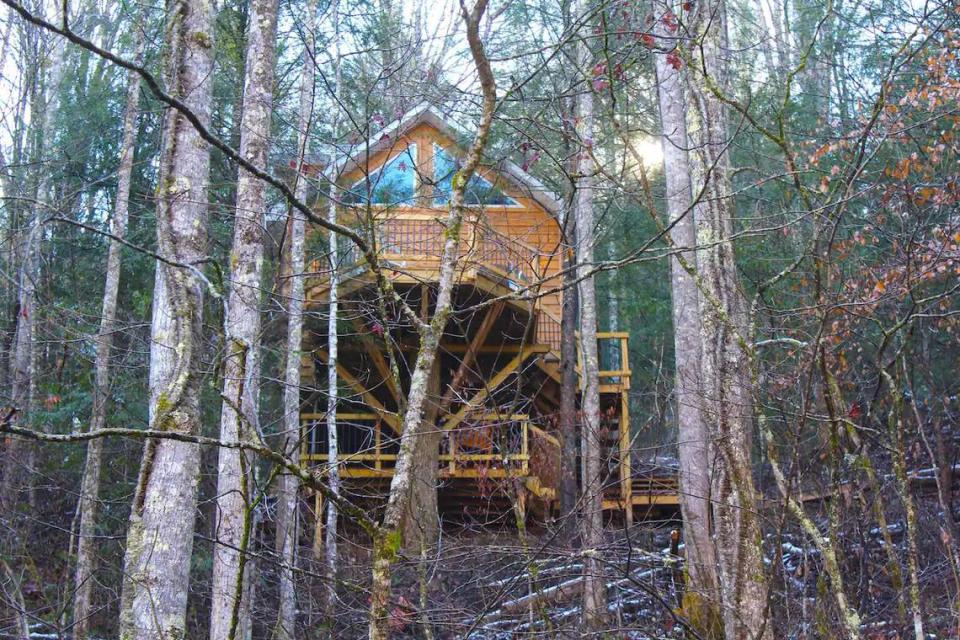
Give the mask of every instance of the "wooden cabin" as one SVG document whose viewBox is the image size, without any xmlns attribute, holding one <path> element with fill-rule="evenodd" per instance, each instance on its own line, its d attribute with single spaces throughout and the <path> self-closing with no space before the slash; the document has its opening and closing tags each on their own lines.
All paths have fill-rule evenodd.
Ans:
<svg viewBox="0 0 960 640">
<path fill-rule="evenodd" d="M 439 440 L 439 504 L 444 508 L 467 511 L 496 499 L 527 501 L 539 514 L 550 514 L 557 500 L 561 444 L 558 429 L 560 394 L 561 230 L 558 218 L 561 203 L 539 181 L 509 161 L 482 166 L 467 188 L 469 214 L 462 230 L 453 315 L 444 334 L 431 391 L 434 421 L 442 436 Z M 423 105 L 387 127 L 339 164 L 339 221 L 358 229 L 374 242 L 394 288 L 410 307 L 428 319 L 434 306 L 444 232 L 440 222 L 448 205 L 452 177 L 469 139 L 432 107 Z M 385 496 L 393 472 L 399 443 L 400 409 L 419 344 L 415 329 L 390 303 L 378 296 L 372 274 L 352 247 L 344 247 L 334 261 L 339 279 L 339 373 L 341 387 L 337 413 L 340 474 L 347 490 Z M 632 513 L 633 505 L 677 504 L 674 487 L 633 480 L 631 470 L 628 390 L 630 381 L 627 333 L 600 333 L 601 387 L 607 468 L 604 508 Z M 312 255 L 317 256 L 307 283 L 307 317 L 304 334 L 303 384 L 325 390 L 330 260 L 324 256 L 325 240 L 318 229 Z M 332 464 L 326 450 L 326 394 L 317 391 L 304 397 L 302 458 L 305 463 L 322 467 Z M 393 350 L 401 377 L 399 386 L 390 374 L 387 340 Z"/>
</svg>

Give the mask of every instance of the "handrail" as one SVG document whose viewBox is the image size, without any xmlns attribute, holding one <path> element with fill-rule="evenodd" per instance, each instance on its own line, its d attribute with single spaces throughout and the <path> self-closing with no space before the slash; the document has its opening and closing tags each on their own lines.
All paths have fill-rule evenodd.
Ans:
<svg viewBox="0 0 960 640">
<path fill-rule="evenodd" d="M 465 223 L 470 225 L 469 232 L 461 237 L 461 261 L 477 266 L 486 265 L 503 273 L 509 278 L 528 283 L 536 281 L 541 275 L 539 258 L 544 254 L 537 248 L 474 220 Z M 439 260 L 442 255 L 446 236 L 445 230 L 439 218 L 422 213 L 406 212 L 377 219 L 375 244 L 386 259 L 411 258 L 426 258 Z M 339 257 L 340 268 L 348 269 L 362 262 L 362 257 L 347 246 Z"/>
<path fill-rule="evenodd" d="M 444 441 L 444 450 L 439 452 L 438 461 L 453 475 L 482 463 L 496 462 L 516 470 L 523 475 L 528 474 L 530 461 L 529 438 L 530 422 L 527 414 L 513 414 L 500 416 L 490 413 L 474 416 L 485 423 L 465 425 L 451 431 Z M 385 446 L 396 439 L 384 439 L 382 435 L 381 422 L 376 414 L 340 413 L 337 420 L 374 422 L 374 438 L 356 451 L 339 451 L 337 458 L 338 466 L 354 468 L 358 465 L 369 468 L 371 463 L 377 472 L 392 472 L 392 468 L 397 459 L 397 454 L 385 451 Z M 329 454 L 316 451 L 309 438 L 305 436 L 301 460 L 330 463 Z M 321 413 L 306 413 L 301 415 L 301 429 L 305 431 L 313 426 L 325 428 L 326 424 Z M 464 433 L 482 434 L 479 438 L 474 438 L 464 447 Z M 508 431 L 515 425 L 519 425 L 519 432 L 512 434 Z M 313 445 L 322 445 L 324 440 L 319 438 Z M 502 429 L 508 430 L 506 434 L 496 432 Z"/>
</svg>

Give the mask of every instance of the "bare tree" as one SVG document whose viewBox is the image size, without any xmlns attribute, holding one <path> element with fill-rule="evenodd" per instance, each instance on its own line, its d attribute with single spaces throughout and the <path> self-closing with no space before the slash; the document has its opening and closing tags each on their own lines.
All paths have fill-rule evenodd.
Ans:
<svg viewBox="0 0 960 640">
<path fill-rule="evenodd" d="M 138 73 L 128 71 L 126 103 L 124 113 L 117 191 L 111 226 L 100 325 L 96 340 L 96 356 L 94 367 L 93 405 L 89 430 L 100 430 L 106 425 L 108 404 L 110 399 L 110 361 L 116 320 L 118 288 L 120 279 L 122 244 L 128 224 L 131 185 L 136 137 L 136 123 L 139 109 L 140 79 Z M 75 574 L 74 617 L 74 636 L 79 640 L 85 640 L 89 633 L 93 606 L 92 599 L 97 559 L 96 526 L 100 502 L 100 483 L 103 449 L 103 439 L 93 439 L 87 446 L 79 506 L 80 516 Z M 142 59 L 144 43 L 143 31 L 136 29 L 136 60 Z"/>
<path fill-rule="evenodd" d="M 160 165 L 157 210 L 157 252 L 163 260 L 157 262 L 151 329 L 149 425 L 156 430 L 197 435 L 200 425 L 198 360 L 201 345 L 204 284 L 200 270 L 206 255 L 206 218 L 210 155 L 208 147 L 182 111 L 170 108 L 165 115 L 165 136 Z M 146 442 L 135 494 L 127 540 L 120 635 L 123 640 L 168 640 L 185 637 L 190 562 L 192 555 L 200 455 L 197 444 L 164 439 Z M 209 0 L 191 1 L 177 0 L 170 4 L 166 31 L 168 54 L 166 73 L 168 92 L 178 98 L 205 127 L 209 123 L 213 78 L 213 6 Z"/>
<path fill-rule="evenodd" d="M 225 352 L 220 437 L 226 441 L 248 440 L 257 438 L 260 382 L 260 315 L 265 197 L 264 182 L 241 167 L 239 171 L 230 276 L 231 285 L 225 317 Z M 234 638 L 238 628 L 240 637 L 247 637 L 250 603 L 242 602 L 246 584 L 244 547 L 250 535 L 249 510 L 252 488 L 252 459 L 239 451 L 221 448 L 219 454 L 211 610 L 211 640 Z M 242 156 L 259 168 L 266 165 L 271 121 L 277 0 L 251 0 L 249 18 L 239 151 Z"/>
<path fill-rule="evenodd" d="M 711 429 L 711 459 L 708 467 L 714 472 L 711 488 L 725 632 L 728 640 L 756 639 L 773 637 L 767 618 L 767 580 L 763 560 L 757 493 L 751 467 L 752 394 L 749 385 L 749 356 L 745 339 L 745 312 L 733 250 L 733 203 L 730 184 L 725 107 L 713 90 L 723 85 L 726 74 L 726 8 L 723 0 L 696 4 L 692 25 L 696 55 L 691 55 L 691 98 L 697 122 L 692 134 L 694 185 L 704 191 L 695 208 L 698 253 L 697 268 L 703 284 L 700 298 L 701 332 L 701 418 Z"/>
<path fill-rule="evenodd" d="M 340 496 L 339 448 L 337 434 L 337 415 L 339 374 L 337 369 L 338 361 L 338 319 L 339 255 L 337 234 L 330 232 L 328 236 L 328 248 L 330 256 L 328 322 L 327 403 L 326 423 L 329 466 L 327 470 L 329 490 L 335 495 Z M 326 566 L 327 592 L 326 604 L 328 617 L 332 616 L 336 600 L 336 579 L 338 560 L 338 510 L 334 501 L 327 501 L 327 514 L 324 546 Z M 342 74 L 340 7 L 339 0 L 333 0 L 331 8 L 333 24 L 332 54 L 334 59 L 333 100 L 336 109 L 339 105 L 341 96 Z M 327 218 L 331 224 L 337 224 L 336 176 L 331 176 Z M 334 145 L 331 150 L 331 157 L 335 157 L 339 118 L 334 117 L 331 128 Z M 331 167 L 336 167 L 338 163 L 332 162 Z"/>
<path fill-rule="evenodd" d="M 559 419 L 562 442 L 559 489 L 560 515 L 566 539 L 573 540 L 578 532 L 577 518 L 578 480 L 579 471 L 577 467 L 578 445 L 577 402 L 578 388 L 576 330 L 579 312 L 577 307 L 578 289 L 576 281 L 576 220 L 573 214 L 576 195 L 575 177 L 578 165 L 573 149 L 577 144 L 575 131 L 573 127 L 575 120 L 575 99 L 566 98 L 561 101 L 564 149 L 569 158 L 565 167 L 567 175 L 562 224 L 563 238 L 562 255 L 564 292 L 561 311 L 561 335 L 560 354 L 561 382 Z M 566 30 L 573 28 L 570 3 L 563 3 L 563 25 Z"/>
<path fill-rule="evenodd" d="M 31 166 L 25 191 L 27 207 L 21 220 L 25 227 L 16 240 L 18 247 L 12 249 L 16 254 L 16 319 L 9 359 L 10 401 L 14 418 L 18 424 L 32 424 L 36 428 L 37 344 L 39 306 L 37 289 L 40 279 L 40 253 L 43 234 L 41 225 L 47 204 L 54 202 L 53 186 L 47 166 L 53 119 L 59 107 L 59 93 L 63 70 L 63 42 L 54 38 L 48 50 L 42 32 L 27 28 L 23 34 L 35 46 L 33 61 L 23 61 L 41 68 L 44 54 L 49 56 L 49 73 L 36 72 L 24 96 L 29 102 L 31 121 L 26 137 L 29 141 L 29 158 Z M 36 445 L 32 441 L 13 438 L 6 447 L 2 483 L 0 487 L 0 514 L 9 519 L 9 531 L 4 532 L 3 541 L 6 553 L 20 554 L 27 537 L 24 523 L 19 514 L 24 497 L 31 506 L 35 505 L 34 494 L 36 478 L 35 467 L 37 459 Z M 21 575 L 16 574 L 4 563 L 4 582 L 10 579 L 12 607 L 17 634 L 27 640 L 29 631 L 28 618 L 21 589 Z"/>
<path fill-rule="evenodd" d="M 47 201 L 52 201 L 50 172 L 45 171 L 52 121 L 58 109 L 60 84 L 63 73 L 64 44 L 58 37 L 52 40 L 48 52 L 42 33 L 38 29 L 29 35 L 36 49 L 36 59 L 25 64 L 42 65 L 43 55 L 49 56 L 50 72 L 37 74 L 28 90 L 31 124 L 28 136 L 31 170 L 25 201 L 31 204 L 24 221 L 25 231 L 21 232 L 16 278 L 17 296 L 16 324 L 10 358 L 11 404 L 17 412 L 19 422 L 32 422 L 36 387 L 35 372 L 36 359 L 34 353 L 37 324 L 37 289 L 40 273 L 40 245 L 43 233 L 41 227 Z M 11 514 L 23 492 L 31 493 L 34 479 L 31 469 L 34 462 L 35 452 L 33 443 L 16 439 L 11 442 L 7 453 L 0 495 L 0 512 Z"/>
<path fill-rule="evenodd" d="M 478 128 L 462 168 L 453 176 L 449 210 L 443 221 L 445 230 L 434 314 L 429 321 L 420 320 L 417 324 L 420 334 L 420 346 L 412 373 L 403 424 L 401 439 L 384 518 L 374 537 L 369 634 L 370 640 L 385 640 L 389 635 L 388 617 L 392 566 L 400 547 L 401 529 L 411 501 L 413 487 L 413 461 L 426 425 L 423 419 L 427 406 L 431 375 L 435 365 L 439 343 L 452 308 L 452 296 L 456 274 L 456 265 L 459 255 L 460 231 L 465 212 L 465 196 L 467 184 L 479 165 L 487 142 L 496 106 L 496 82 L 480 36 L 480 23 L 488 4 L 487 0 L 478 0 L 471 9 L 461 0 L 461 13 L 466 26 L 466 34 L 483 95 L 483 110 Z"/>
<path fill-rule="evenodd" d="M 288 271 L 285 285 L 287 310 L 287 338 L 284 355 L 284 373 L 282 450 L 287 455 L 295 454 L 299 446 L 300 424 L 300 376 L 304 295 L 305 249 L 305 220 L 299 212 L 291 209 L 288 226 Z M 278 615 L 274 633 L 277 640 L 291 640 L 295 637 L 297 601 L 294 569 L 297 561 L 298 505 L 299 481 L 293 473 L 280 473 L 278 480 L 277 550 L 280 557 Z M 307 199 L 309 185 L 305 177 L 305 159 L 313 117 L 315 86 L 315 56 L 316 0 L 308 0 L 303 15 L 303 50 L 300 69 L 299 106 L 297 122 L 297 168 L 295 194 L 301 202 Z"/>
<path fill-rule="evenodd" d="M 709 433 L 699 407 L 701 358 L 699 296 L 695 273 L 687 271 L 696 267 L 696 235 L 691 184 L 684 96 L 680 56 L 654 53 L 663 150 L 667 213 L 670 225 L 670 241 L 675 251 L 684 251 L 671 259 L 671 282 L 675 372 L 675 394 L 679 461 L 679 486 L 684 527 L 687 588 L 684 599 L 684 613 L 702 630 L 712 625 L 711 619 L 720 614 L 716 604 L 718 581 L 712 529 L 710 496 Z M 668 31 L 660 18 L 656 23 L 663 43 L 671 49 Z M 656 3 L 657 11 L 664 13 L 670 10 L 665 3 Z"/>
<path fill-rule="evenodd" d="M 575 219 L 580 339 L 582 362 L 580 375 L 582 420 L 580 437 L 582 469 L 581 475 L 582 489 L 580 526 L 583 561 L 582 625 L 586 631 L 596 631 L 605 619 L 606 603 L 603 570 L 599 555 L 603 540 L 603 477 L 601 463 L 603 441 L 601 425 L 595 277 L 593 273 L 595 235 L 594 196 L 595 169 L 591 146 L 594 142 L 594 97 L 590 86 L 584 86 L 576 97 L 576 113 L 580 126 L 578 133 L 581 145 L 573 213 Z M 589 47 L 581 41 L 577 54 L 578 68 L 583 72 L 592 67 Z M 586 13 L 590 5 L 585 1 L 581 6 L 581 13 Z"/>
</svg>

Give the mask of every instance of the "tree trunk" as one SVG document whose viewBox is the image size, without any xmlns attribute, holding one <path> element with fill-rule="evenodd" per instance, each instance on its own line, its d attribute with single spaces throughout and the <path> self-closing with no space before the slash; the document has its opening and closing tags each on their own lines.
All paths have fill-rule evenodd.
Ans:
<svg viewBox="0 0 960 640">
<path fill-rule="evenodd" d="M 300 375 L 304 297 L 305 247 L 305 219 L 297 211 L 290 213 L 288 249 L 289 261 L 287 308 L 287 341 L 285 350 L 283 448 L 285 455 L 295 456 L 300 442 Z M 278 616 L 274 632 L 276 640 L 291 640 L 295 637 L 297 601 L 294 574 L 297 559 L 298 503 L 299 482 L 295 475 L 283 472 L 279 478 L 277 532 L 277 547 L 281 562 L 279 573 L 279 596 Z M 306 201 L 309 186 L 303 175 L 304 158 L 307 152 L 310 129 L 313 117 L 315 73 L 314 69 L 316 0 L 308 0 L 305 7 L 303 28 L 304 46 L 300 71 L 300 99 L 298 119 L 298 169 L 295 192 L 300 201 Z"/>
<path fill-rule="evenodd" d="M 443 434 L 437 425 L 440 394 L 440 366 L 439 359 L 435 359 L 428 377 L 421 436 L 418 448 L 413 454 L 413 477 L 409 509 L 403 523 L 403 542 L 406 547 L 420 550 L 421 555 L 426 551 L 434 549 L 439 531 L 437 490 L 438 476 L 438 455 Z"/>
<path fill-rule="evenodd" d="M 149 422 L 152 428 L 197 435 L 200 426 L 198 358 L 202 343 L 203 282 L 196 268 L 206 256 L 206 223 L 210 152 L 206 144 L 182 114 L 171 108 L 166 111 L 158 190 L 157 251 L 167 262 L 157 262 L 151 330 Z M 121 640 L 175 640 L 186 636 L 186 611 L 200 463 L 200 448 L 195 444 L 170 440 L 147 441 L 132 509 L 126 549 L 120 635 Z M 170 4 L 167 30 L 168 57 L 166 75 L 168 91 L 184 102 L 204 125 L 209 124 L 213 78 L 213 7 L 209 0 L 177 1 Z"/>
<path fill-rule="evenodd" d="M 471 11 L 461 4 L 461 12 L 466 25 L 466 33 L 483 94 L 483 111 L 478 129 L 463 166 L 453 178 L 449 210 L 443 221 L 445 231 L 434 314 L 429 323 L 420 324 L 420 347 L 411 377 L 406 410 L 403 417 L 401 439 L 384 518 L 374 536 L 372 577 L 369 619 L 369 640 L 386 640 L 389 636 L 389 615 L 392 565 L 401 544 L 401 527 L 412 497 L 414 456 L 421 444 L 429 392 L 429 382 L 442 335 L 452 308 L 452 296 L 459 254 L 460 230 L 464 216 L 466 186 L 479 165 L 489 135 L 496 104 L 496 84 L 479 32 L 479 24 L 488 4 L 487 0 L 477 0 Z"/>
<path fill-rule="evenodd" d="M 696 233 L 690 179 L 684 97 L 680 70 L 674 69 L 663 54 L 656 54 L 655 58 L 666 186 L 666 206 L 671 226 L 670 238 L 673 250 L 687 249 L 671 261 L 671 283 L 675 357 L 675 395 L 678 432 L 679 484 L 684 532 L 686 583 L 683 606 L 685 614 L 703 634 L 719 621 L 718 580 L 710 510 L 710 470 L 708 452 L 709 432 L 699 410 L 701 349 L 697 283 L 685 267 L 696 267 Z M 658 4 L 657 9 L 664 12 L 667 6 Z M 697 606 L 701 600 L 705 607 Z"/>
<path fill-rule="evenodd" d="M 241 168 L 238 176 L 237 199 L 230 274 L 231 286 L 225 320 L 226 337 L 220 433 L 221 441 L 253 440 L 258 427 L 260 376 L 260 314 L 265 200 L 264 183 Z M 250 603 L 243 603 L 245 551 L 241 547 L 252 488 L 252 458 L 236 449 L 220 448 L 219 454 L 212 589 L 210 639 L 225 640 L 247 636 Z M 240 133 L 240 155 L 258 167 L 266 167 L 271 122 L 277 4 L 276 0 L 251 0 L 248 26 L 244 89 Z"/>
<path fill-rule="evenodd" d="M 702 371 L 702 419 L 711 431 L 711 458 L 707 467 L 714 471 L 711 488 L 725 632 L 728 640 L 772 638 L 767 618 L 767 578 L 764 570 L 756 490 L 752 476 L 751 459 L 752 397 L 748 379 L 749 361 L 744 342 L 744 312 L 732 244 L 733 218 L 726 125 L 723 106 L 710 87 L 726 90 L 725 69 L 726 18 L 723 0 L 697 3 L 692 28 L 698 47 L 690 90 L 698 122 L 691 141 L 694 152 L 695 193 L 704 184 L 704 192 L 695 209 L 698 253 L 697 264 L 703 288 L 700 300 Z"/>
<path fill-rule="evenodd" d="M 581 377 L 581 401 L 582 419 L 581 434 L 582 494 L 582 516 L 580 520 L 584 583 L 582 595 L 582 627 L 587 632 L 597 631 L 605 621 L 606 597 L 602 564 L 599 559 L 600 548 L 603 543 L 603 475 L 601 471 L 601 461 L 603 441 L 601 425 L 599 387 L 599 359 L 597 339 L 597 320 L 595 278 L 589 271 L 593 268 L 595 223 L 593 206 L 595 169 L 590 147 L 594 138 L 593 93 L 587 87 L 577 97 L 577 113 L 582 129 L 579 133 L 583 146 L 579 163 L 574 208 L 576 222 L 577 274 L 579 280 L 580 343 L 582 358 Z M 580 69 L 590 68 L 589 50 L 583 45 L 578 55 Z"/>
<path fill-rule="evenodd" d="M 578 312 L 578 288 L 576 282 L 576 259 L 573 255 L 576 243 L 576 222 L 572 215 L 571 206 L 568 210 L 564 228 L 566 238 L 564 248 L 564 290 L 562 306 L 561 333 L 561 372 L 560 429 L 562 437 L 562 446 L 560 488 L 560 515 L 567 542 L 572 542 L 576 539 L 578 530 L 577 515 L 578 485 L 578 424 L 577 403 L 578 385 L 576 336 Z"/>
<path fill-rule="evenodd" d="M 340 471 L 338 461 L 339 449 L 337 435 L 338 377 L 338 321 L 339 253 L 336 233 L 330 232 L 328 236 L 330 259 L 328 321 L 327 404 L 326 422 L 328 439 L 328 483 L 331 493 L 336 496 L 340 495 Z M 324 545 L 326 572 L 326 613 L 332 629 L 336 601 L 336 583 L 338 563 L 338 509 L 333 500 L 327 500 L 327 514 Z M 333 0 L 331 8 L 333 19 L 333 33 L 334 77 L 333 100 L 335 110 L 339 107 L 342 81 L 340 44 L 341 38 L 340 27 L 339 0 Z M 330 195 L 327 212 L 327 219 L 332 224 L 337 224 L 336 176 L 331 176 Z M 338 119 L 334 116 L 332 126 L 334 144 L 337 138 Z M 331 157 L 337 156 L 335 143 L 331 150 Z"/>
<path fill-rule="evenodd" d="M 30 151 L 30 165 L 35 168 L 26 175 L 26 200 L 36 203 L 30 209 L 24 224 L 26 231 L 22 241 L 17 269 L 17 315 L 10 360 L 10 404 L 17 412 L 15 419 L 18 424 L 30 424 L 32 417 L 36 383 L 34 344 L 37 321 L 37 285 L 40 274 L 40 246 L 42 235 L 40 224 L 45 211 L 42 200 L 54 201 L 55 197 L 49 192 L 51 172 L 47 168 L 47 146 L 53 138 L 51 122 L 59 107 L 59 86 L 63 75 L 64 43 L 61 38 L 54 38 L 51 51 L 45 52 L 51 62 L 50 70 L 42 68 L 39 57 L 27 63 L 36 65 L 40 69 L 28 90 L 31 121 L 30 127 L 25 131 Z M 16 527 L 14 511 L 23 492 L 31 496 L 33 489 L 33 467 L 36 447 L 32 441 L 12 438 L 6 450 L 4 471 L 0 493 L 0 512 L 11 517 L 11 526 Z M 42 55 L 43 43 L 42 32 L 38 31 L 34 34 L 37 57 Z"/>
<path fill-rule="evenodd" d="M 44 52 L 52 61 L 50 70 L 43 69 L 38 58 L 20 61 L 39 68 L 28 89 L 31 123 L 24 132 L 30 140 L 30 170 L 26 175 L 25 199 L 34 203 L 23 222 L 26 228 L 16 265 L 16 282 L 17 292 L 16 323 L 9 358 L 10 405 L 15 412 L 11 417 L 16 426 L 40 427 L 34 421 L 37 374 L 36 340 L 37 326 L 37 287 L 40 276 L 40 247 L 42 235 L 41 223 L 44 212 L 43 202 L 56 202 L 56 197 L 50 188 L 47 146 L 53 138 L 51 120 L 58 110 L 59 87 L 63 69 L 63 40 L 55 37 L 52 50 Z M 5 447 L 5 462 L 0 494 L 0 519 L 4 520 L 3 532 L 0 538 L 0 555 L 19 559 L 26 552 L 25 545 L 30 536 L 28 528 L 31 520 L 19 513 L 24 495 L 31 511 L 34 505 L 35 464 L 37 447 L 32 440 L 11 437 Z M 21 589 L 22 581 L 4 564 L 4 572 L 10 579 L 10 590 L 5 595 L 10 604 L 5 607 L 12 614 L 11 627 L 17 631 L 17 640 L 29 640 L 29 620 Z M 40 30 L 33 33 L 37 56 L 43 51 L 43 41 Z M 16 575 L 24 571 L 18 567 Z"/>
<path fill-rule="evenodd" d="M 117 191 L 109 245 L 100 326 L 96 341 L 95 377 L 90 431 L 97 431 L 105 427 L 110 396 L 110 361 L 117 307 L 118 288 L 121 268 L 122 241 L 127 228 L 140 90 L 139 74 L 131 71 L 128 75 L 127 100 L 124 113 Z M 87 640 L 90 628 L 90 619 L 93 612 L 93 591 L 97 558 L 96 525 L 99 508 L 100 479 L 102 462 L 103 440 L 97 437 L 88 443 L 80 498 L 80 520 L 75 575 L 73 636 L 78 640 Z M 138 62 L 142 58 L 144 42 L 142 34 L 138 29 L 135 58 Z"/>
<path fill-rule="evenodd" d="M 559 423 L 562 445 L 559 486 L 559 511 L 563 542 L 573 545 L 576 541 L 579 527 L 577 520 L 578 481 L 579 471 L 577 461 L 579 446 L 577 403 L 578 388 L 577 370 L 577 321 L 579 313 L 577 301 L 576 258 L 576 222 L 573 212 L 576 191 L 574 182 L 571 178 L 565 184 L 567 191 L 564 195 L 561 225 L 562 229 L 562 242 L 563 292 L 561 314 L 560 368 L 561 376 Z M 576 102 L 574 98 L 568 97 L 561 101 L 561 125 L 563 132 L 563 152 L 568 159 L 565 167 L 569 176 L 577 173 L 577 156 L 574 150 L 580 147 L 574 130 Z M 564 31 L 571 29 L 573 21 L 571 3 L 566 2 L 561 4 Z"/>
</svg>

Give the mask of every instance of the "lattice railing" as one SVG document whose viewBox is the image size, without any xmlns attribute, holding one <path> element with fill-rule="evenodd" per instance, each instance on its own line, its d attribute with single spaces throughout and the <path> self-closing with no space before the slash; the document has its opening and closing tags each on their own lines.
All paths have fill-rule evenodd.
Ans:
<svg viewBox="0 0 960 640">
<path fill-rule="evenodd" d="M 536 248 L 476 222 L 467 222 L 461 235 L 460 248 L 460 264 L 489 268 L 515 282 L 525 284 L 535 282 L 540 276 L 539 269 L 541 254 Z M 376 241 L 379 253 L 389 260 L 414 260 L 438 261 L 442 256 L 445 240 L 445 229 L 439 219 L 421 214 L 395 215 L 380 222 L 376 228 Z M 339 260 L 341 268 L 349 268 L 361 262 L 362 258 L 352 246 L 343 246 Z"/>
</svg>

